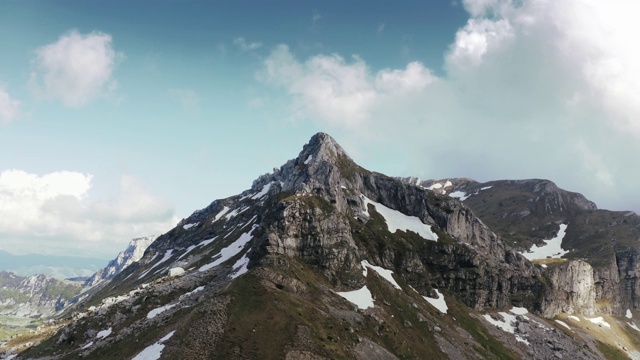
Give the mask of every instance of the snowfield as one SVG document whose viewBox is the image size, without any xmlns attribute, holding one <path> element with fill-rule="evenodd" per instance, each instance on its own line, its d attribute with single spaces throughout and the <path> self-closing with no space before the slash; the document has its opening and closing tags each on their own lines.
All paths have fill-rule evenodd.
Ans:
<svg viewBox="0 0 640 360">
<path fill-rule="evenodd" d="M 561 244 L 563 239 L 566 234 L 567 224 L 561 224 L 558 232 L 556 236 L 549 240 L 544 240 L 545 245 L 539 247 L 534 244 L 528 252 L 520 253 L 529 260 L 544 259 L 549 258 L 560 258 L 564 255 L 570 252 L 562 249 Z"/>
<path fill-rule="evenodd" d="M 101 331 L 97 333 L 96 337 L 99 338 L 104 338 L 108 336 L 112 333 L 112 329 L 111 327 L 109 328 Z"/>
<path fill-rule="evenodd" d="M 364 202 L 364 213 L 369 217 L 368 209 L 368 205 L 371 204 L 375 206 L 377 212 L 385 218 L 388 228 L 391 233 L 394 233 L 398 230 L 415 232 L 422 237 L 427 240 L 437 241 L 438 237 L 431 229 L 431 226 L 424 224 L 417 216 L 409 216 L 395 210 L 389 208 L 379 203 L 373 201 L 363 195 L 360 195 Z"/>
<path fill-rule="evenodd" d="M 168 310 L 178 305 L 176 304 L 169 304 L 171 305 L 166 305 L 155 309 L 150 311 L 147 315 L 147 319 L 150 319 L 155 318 L 155 317 L 163 312 Z"/>
<path fill-rule="evenodd" d="M 442 313 L 447 314 L 448 308 L 445 301 L 444 294 L 440 293 L 438 289 L 435 289 L 436 294 L 437 293 L 438 297 L 434 299 L 429 297 L 423 296 L 423 298 L 438 310 Z"/>
<path fill-rule="evenodd" d="M 219 265 L 233 257 L 239 253 L 249 242 L 252 238 L 251 234 L 253 230 L 258 225 L 254 225 L 250 231 L 242 234 L 238 239 L 228 246 L 222 249 L 219 253 L 214 256 L 214 258 L 217 257 L 217 259 L 210 263 L 202 266 L 199 269 L 200 272 L 206 271 L 214 267 Z"/>
<path fill-rule="evenodd" d="M 381 267 L 372 265 L 366 260 L 364 260 L 360 263 L 363 267 L 363 276 L 367 277 L 367 268 L 371 268 L 373 270 L 386 280 L 393 286 L 397 289 L 403 290 L 395 280 L 392 275 L 393 271 L 385 269 Z"/>
<path fill-rule="evenodd" d="M 374 306 L 374 302 L 371 293 L 365 284 L 361 289 L 353 291 L 347 292 L 337 292 L 337 294 L 350 302 L 354 304 L 360 309 L 366 309 Z"/>
<path fill-rule="evenodd" d="M 163 343 L 171 338 L 176 331 L 172 331 L 157 342 L 153 344 L 146 348 L 131 360 L 158 360 L 162 354 L 164 347 Z"/>
</svg>

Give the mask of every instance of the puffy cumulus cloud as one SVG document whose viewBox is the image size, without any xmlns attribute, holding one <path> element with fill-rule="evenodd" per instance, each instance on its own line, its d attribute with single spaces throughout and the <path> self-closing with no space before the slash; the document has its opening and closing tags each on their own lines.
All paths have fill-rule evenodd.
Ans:
<svg viewBox="0 0 640 360">
<path fill-rule="evenodd" d="M 60 101 L 68 107 L 80 107 L 96 97 L 107 93 L 115 89 L 117 84 L 113 77 L 113 72 L 117 62 L 123 55 L 116 52 L 112 47 L 112 37 L 106 33 L 94 32 L 85 35 L 73 30 L 60 37 L 55 43 L 38 48 L 33 63 L 35 68 L 31 75 L 30 83 L 36 96 Z"/>
<path fill-rule="evenodd" d="M 303 110 L 305 116 L 332 125 L 342 125 L 344 137 L 354 141 L 353 133 L 381 134 L 376 143 L 366 136 L 358 145 L 362 154 L 369 154 L 369 164 L 383 158 L 403 162 L 401 173 L 390 174 L 435 178 L 467 176 L 480 180 L 507 178 L 549 178 L 568 190 L 581 192 L 604 208 L 640 210 L 634 200 L 640 196 L 636 182 L 640 175 L 636 157 L 640 152 L 640 103 L 634 98 L 640 91 L 640 50 L 633 37 L 640 32 L 640 23 L 633 18 L 640 8 L 640 3 L 626 1 L 568 0 L 465 0 L 464 5 L 470 17 L 444 55 L 444 74 L 437 78 L 421 64 L 413 63 L 404 68 L 373 71 L 363 59 L 355 58 L 349 62 L 337 55 L 315 55 L 303 61 L 297 60 L 285 46 L 279 46 L 264 63 L 266 78 L 287 90 L 297 111 Z"/>
<path fill-rule="evenodd" d="M 368 122 L 375 107 L 395 96 L 423 90 L 434 78 L 430 71 L 418 62 L 411 63 L 404 69 L 384 69 L 374 74 L 362 59 L 354 56 L 350 63 L 338 55 L 318 55 L 301 62 L 295 58 L 286 45 L 278 45 L 264 62 L 264 68 L 258 77 L 263 81 L 284 87 L 294 98 L 294 107 L 296 118 L 316 118 L 335 126 L 351 128 L 360 126 Z"/>
<path fill-rule="evenodd" d="M 0 83 L 0 124 L 9 122 L 13 120 L 18 114 L 20 105 L 20 101 L 14 99 L 9 95 Z"/>
<path fill-rule="evenodd" d="M 20 170 L 5 170 L 0 173 L 0 232 L 5 240 L 2 247 L 6 250 L 21 252 L 58 252 L 73 249 L 90 250 L 99 254 L 110 253 L 118 250 L 130 239 L 137 236 L 160 234 L 170 229 L 177 221 L 174 215 L 173 207 L 166 201 L 152 194 L 136 179 L 130 176 L 122 176 L 118 192 L 105 200 L 92 200 L 90 194 L 93 179 L 92 175 L 75 172 L 63 171 L 41 175 L 33 174 Z"/>
</svg>

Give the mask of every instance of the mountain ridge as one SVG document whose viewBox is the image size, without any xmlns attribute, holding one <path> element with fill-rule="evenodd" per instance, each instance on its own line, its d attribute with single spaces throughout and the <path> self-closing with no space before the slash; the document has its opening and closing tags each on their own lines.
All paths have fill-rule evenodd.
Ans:
<svg viewBox="0 0 640 360">
<path fill-rule="evenodd" d="M 466 202 L 496 193 L 498 185 L 478 186 L 479 193 L 462 200 L 359 167 L 328 134 L 316 133 L 295 158 L 253 182 L 251 188 L 235 196 L 217 200 L 188 217 L 149 246 L 140 260 L 127 267 L 95 293 L 72 308 L 39 344 L 19 354 L 24 359 L 49 357 L 54 359 L 132 357 L 152 347 L 160 348 L 161 358 L 307 359 L 486 358 L 575 357 L 585 359 L 605 358 L 605 353 L 640 349 L 625 324 L 607 314 L 617 315 L 628 303 L 616 304 L 597 321 L 627 337 L 614 341 L 582 324 L 596 321 L 589 317 L 608 306 L 595 301 L 605 288 L 599 281 L 587 282 L 594 270 L 586 261 L 560 259 L 558 263 L 531 263 L 507 240 L 493 232 Z M 553 190 L 548 201 L 540 204 L 558 207 L 560 216 L 572 208 L 563 201 L 553 201 Z M 472 189 L 471 181 L 450 185 L 452 192 Z M 448 310 L 432 305 L 435 298 L 447 305 Z M 546 234 L 559 227 L 556 218 Z M 556 316 L 571 332 L 558 322 L 547 320 Z M 184 273 L 172 273 L 175 268 L 185 269 Z M 572 287 L 575 279 L 582 285 Z"/>
</svg>

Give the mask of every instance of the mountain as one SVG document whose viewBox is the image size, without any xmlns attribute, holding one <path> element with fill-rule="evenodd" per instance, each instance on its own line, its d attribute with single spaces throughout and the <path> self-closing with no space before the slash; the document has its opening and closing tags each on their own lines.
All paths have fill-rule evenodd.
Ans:
<svg viewBox="0 0 640 360">
<path fill-rule="evenodd" d="M 413 179 L 395 179 L 358 166 L 330 136 L 320 133 L 313 136 L 296 158 L 255 180 L 251 188 L 238 195 L 216 201 L 194 213 L 151 244 L 138 262 L 129 265 L 93 294 L 65 312 L 61 318 L 28 339 L 15 338 L 4 347 L 15 352 L 24 342 L 37 343 L 21 352 L 19 359 L 159 359 L 559 359 L 591 359 L 639 357 L 640 330 L 634 322 L 635 296 L 629 294 L 606 301 L 606 296 L 622 288 L 594 275 L 606 267 L 591 249 L 590 235 L 574 234 L 570 239 L 583 239 L 567 246 L 570 233 L 584 227 L 574 223 L 580 214 L 599 211 L 588 200 L 538 180 L 513 188 L 499 184 L 482 184 L 466 179 L 441 183 L 439 187 Z"/>
<path fill-rule="evenodd" d="M 59 280 L 49 276 L 41 274 L 27 277 L 23 277 L 10 272 L 0 271 L 0 314 L 13 316 L 37 318 L 49 316 L 67 306 L 70 300 L 80 292 L 81 286 L 75 283 L 68 281 Z"/>
<path fill-rule="evenodd" d="M 110 261 L 105 268 L 99 270 L 86 280 L 85 286 L 93 287 L 105 281 L 111 280 L 115 275 L 119 274 L 122 270 L 141 259 L 144 254 L 144 252 L 157 237 L 158 236 L 150 236 L 146 237 L 142 237 L 131 240 L 126 250 L 119 253 L 116 258 Z"/>
</svg>

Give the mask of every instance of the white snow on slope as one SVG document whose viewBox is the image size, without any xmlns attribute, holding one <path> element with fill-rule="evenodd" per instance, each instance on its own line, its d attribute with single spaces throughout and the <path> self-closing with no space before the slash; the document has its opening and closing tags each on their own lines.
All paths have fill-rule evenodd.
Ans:
<svg viewBox="0 0 640 360">
<path fill-rule="evenodd" d="M 228 260 L 239 253 L 246 245 L 252 238 L 251 233 L 258 225 L 253 225 L 250 231 L 242 234 L 238 239 L 228 246 L 222 249 L 215 257 L 217 256 L 217 259 L 210 263 L 202 266 L 199 269 L 200 272 L 206 271 Z"/>
<path fill-rule="evenodd" d="M 192 245 L 187 248 L 184 253 L 183 253 L 178 257 L 178 261 L 179 260 L 185 256 L 190 252 L 196 248 L 199 247 L 203 247 L 209 244 L 215 240 L 218 236 L 215 237 L 210 239 L 209 239 L 201 241 L 200 243 L 196 245 Z"/>
<path fill-rule="evenodd" d="M 229 207 L 225 206 L 224 206 L 222 210 L 216 215 L 212 222 L 214 223 L 215 222 L 222 218 L 230 209 Z"/>
<path fill-rule="evenodd" d="M 90 342 L 81 347 L 81 350 L 87 349 L 87 348 L 91 347 L 94 343 L 95 342 L 91 341 Z"/>
<path fill-rule="evenodd" d="M 112 329 L 111 327 L 109 328 L 101 331 L 97 333 L 96 337 L 99 338 L 104 338 L 108 336 L 112 333 Z"/>
<path fill-rule="evenodd" d="M 523 307 L 512 307 L 512 309 L 508 311 L 516 315 L 525 315 L 529 313 L 527 309 Z"/>
<path fill-rule="evenodd" d="M 145 276 L 155 268 L 169 259 L 172 255 L 174 250 L 172 249 L 170 249 L 166 251 L 162 259 L 156 263 L 150 268 L 141 275 L 140 276 L 138 279 L 142 279 Z"/>
<path fill-rule="evenodd" d="M 363 268 L 363 276 L 367 277 L 367 268 L 371 268 L 373 270 L 390 283 L 394 287 L 401 290 L 401 288 L 395 280 L 392 275 L 393 271 L 385 269 L 381 267 L 372 265 L 366 260 L 362 260 L 361 264 Z"/>
<path fill-rule="evenodd" d="M 147 318 L 150 319 L 154 318 L 155 317 L 161 313 L 170 309 L 178 305 L 176 304 L 169 304 L 152 310 L 147 314 Z"/>
<path fill-rule="evenodd" d="M 633 329 L 639 332 L 640 332 L 640 328 L 637 327 L 635 323 L 628 322 L 627 324 Z"/>
<path fill-rule="evenodd" d="M 304 162 L 305 165 L 309 165 L 307 164 L 313 159 L 313 155 L 309 155 L 307 159 Z"/>
<path fill-rule="evenodd" d="M 463 201 L 472 195 L 467 195 L 465 192 L 461 191 L 458 190 L 453 192 L 448 195 L 449 196 L 453 198 L 457 198 L 461 201 Z"/>
<path fill-rule="evenodd" d="M 368 205 L 371 204 L 375 206 L 377 212 L 385 218 L 388 228 L 391 233 L 395 233 L 398 230 L 406 231 L 408 230 L 416 233 L 427 240 L 437 241 L 438 237 L 431 229 L 431 227 L 425 224 L 416 216 L 409 216 L 395 210 L 389 208 L 379 203 L 373 201 L 363 195 L 360 195 L 364 202 L 364 213 L 368 216 Z"/>
<path fill-rule="evenodd" d="M 568 317 L 573 320 L 577 322 L 580 322 L 580 318 L 576 316 L 570 315 Z"/>
<path fill-rule="evenodd" d="M 436 292 L 438 297 L 434 299 L 429 297 L 423 296 L 423 298 L 438 310 L 442 313 L 446 314 L 448 309 L 448 307 L 446 304 L 444 296 L 442 293 L 440 293 L 438 289 L 435 289 L 435 293 Z"/>
<path fill-rule="evenodd" d="M 602 318 L 604 317 L 597 317 L 595 318 L 588 318 L 586 319 L 595 324 L 609 328 L 612 326 Z"/>
<path fill-rule="evenodd" d="M 195 226 L 196 226 L 200 223 L 195 222 L 197 223 L 191 223 L 183 225 L 183 229 L 188 230 Z"/>
<path fill-rule="evenodd" d="M 515 335 L 516 341 L 524 343 L 529 346 L 529 342 L 518 334 L 515 334 L 515 325 L 516 319 L 515 315 L 504 312 L 499 312 L 503 319 L 504 320 L 495 320 L 488 314 L 483 316 L 488 322 L 504 331 Z"/>
<path fill-rule="evenodd" d="M 444 186 L 440 183 L 435 183 L 425 189 L 430 190 L 434 190 L 442 188 Z"/>
<path fill-rule="evenodd" d="M 186 298 L 191 295 L 200 291 L 204 290 L 205 286 L 199 286 L 193 290 L 181 295 L 178 300 L 178 302 L 182 301 L 185 297 Z"/>
<path fill-rule="evenodd" d="M 272 184 L 273 183 L 269 183 L 269 184 L 264 185 L 260 192 L 252 196 L 251 195 L 251 199 L 255 200 L 263 197 L 268 193 Z"/>
<path fill-rule="evenodd" d="M 231 274 L 230 275 L 231 278 L 234 279 L 248 271 L 249 258 L 248 257 L 250 250 L 249 250 L 234 264 L 232 268 L 235 270 L 237 269 L 238 270 Z"/>
<path fill-rule="evenodd" d="M 366 309 L 370 307 L 374 307 L 374 302 L 371 293 L 365 284 L 361 289 L 353 291 L 347 292 L 337 292 L 337 294 L 354 304 L 360 309 Z"/>
<path fill-rule="evenodd" d="M 164 337 L 157 342 L 153 344 L 146 348 L 131 360 L 158 360 L 160 357 L 164 348 L 163 343 L 171 338 L 176 331 L 172 331 Z"/>
<path fill-rule="evenodd" d="M 632 319 L 633 316 L 629 308 L 628 310 L 627 308 L 625 316 L 629 319 Z"/>
<path fill-rule="evenodd" d="M 562 223 L 556 237 L 549 240 L 544 240 L 545 244 L 540 247 L 534 244 L 528 252 L 520 253 L 529 260 L 544 259 L 549 257 L 554 258 L 559 258 L 564 255 L 570 252 L 562 249 L 561 244 L 563 239 L 566 234 L 567 225 Z"/>
<path fill-rule="evenodd" d="M 557 320 L 554 321 L 561 325 L 570 330 L 571 330 L 571 327 L 567 324 L 564 322 L 560 320 L 555 319 Z"/>
</svg>

